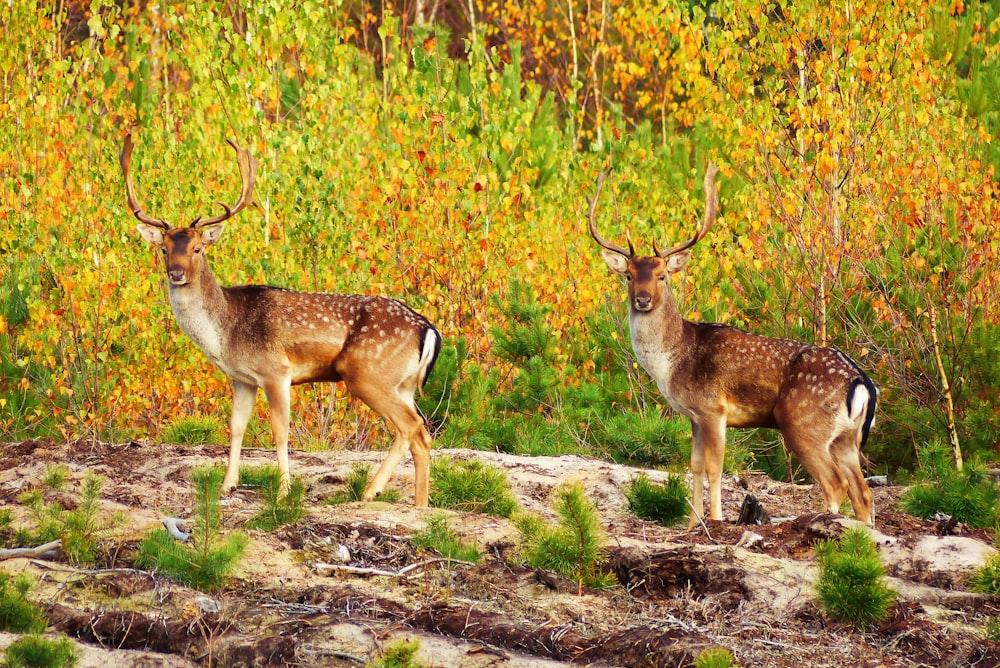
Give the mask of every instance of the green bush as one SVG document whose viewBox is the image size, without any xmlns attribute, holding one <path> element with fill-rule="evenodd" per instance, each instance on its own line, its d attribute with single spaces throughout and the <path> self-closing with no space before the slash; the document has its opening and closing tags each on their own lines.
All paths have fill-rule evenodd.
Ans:
<svg viewBox="0 0 1000 668">
<path fill-rule="evenodd" d="M 654 521 L 670 527 L 688 516 L 688 492 L 683 475 L 669 475 L 664 483 L 654 483 L 646 474 L 639 474 L 626 486 L 625 493 L 630 511 L 642 519 Z"/>
<path fill-rule="evenodd" d="M 422 664 L 415 659 L 416 652 L 419 650 L 420 646 L 418 642 L 404 641 L 388 646 L 379 659 L 366 665 L 366 668 L 421 668 Z"/>
<path fill-rule="evenodd" d="M 17 531 L 13 541 L 20 545 L 38 545 L 59 539 L 63 550 L 71 563 L 78 565 L 92 564 L 97 557 L 98 547 L 96 534 L 121 522 L 122 518 L 120 513 L 109 519 L 102 519 L 100 512 L 100 496 L 105 480 L 100 476 L 88 471 L 79 487 L 80 501 L 74 510 L 65 510 L 59 502 L 46 503 L 40 490 L 34 490 L 20 495 L 19 502 L 28 507 L 35 526 Z M 47 469 L 46 478 L 54 490 L 64 486 L 67 471 L 65 467 L 57 466 Z"/>
<path fill-rule="evenodd" d="M 464 542 L 459 534 L 451 526 L 446 516 L 444 514 L 432 516 L 423 530 L 413 535 L 410 542 L 414 547 L 431 550 L 448 559 L 476 563 L 481 562 L 481 555 L 476 545 Z"/>
<path fill-rule="evenodd" d="M 967 585 L 970 590 L 982 593 L 996 596 L 1000 596 L 1000 555 L 994 555 L 968 579 Z"/>
<path fill-rule="evenodd" d="M 517 502 L 511 491 L 505 472 L 501 469 L 474 459 L 466 460 L 455 460 L 444 457 L 432 459 L 431 468 L 430 501 L 432 506 L 486 514 L 502 517 L 510 517 L 517 508 Z"/>
<path fill-rule="evenodd" d="M 987 528 L 995 526 L 1000 519 L 1000 487 L 993 481 L 984 467 L 974 462 L 966 464 L 964 471 L 957 471 L 952 463 L 950 447 L 938 440 L 921 449 L 921 470 L 917 473 L 915 484 L 900 496 L 900 507 L 907 513 L 930 520 L 938 513 L 944 513 L 974 528 Z"/>
<path fill-rule="evenodd" d="M 0 571 L 0 631 L 16 633 L 42 633 L 48 625 L 43 610 L 27 599 L 27 595 L 31 588 L 31 581 L 27 576 L 23 575 L 13 578 L 7 574 Z"/>
<path fill-rule="evenodd" d="M 26 635 L 8 646 L 4 660 L 0 668 L 70 668 L 78 663 L 79 657 L 74 645 L 67 637 L 63 636 L 55 640 L 36 635 Z"/>
<path fill-rule="evenodd" d="M 371 479 L 371 463 L 359 462 L 353 465 L 346 480 L 346 486 L 344 490 L 339 491 L 327 499 L 326 503 L 333 505 L 361 501 L 363 494 Z M 398 501 L 400 497 L 399 491 L 393 488 L 386 488 L 379 497 L 379 501 L 390 502 Z"/>
<path fill-rule="evenodd" d="M 884 570 L 876 545 L 866 530 L 856 528 L 845 531 L 840 540 L 829 540 L 818 543 L 816 549 L 819 566 L 819 576 L 816 586 L 819 601 L 826 612 L 835 620 L 848 623 L 862 631 L 886 619 L 897 595 L 883 582 Z"/>
<path fill-rule="evenodd" d="M 732 653 L 727 649 L 720 647 L 710 647 L 699 654 L 694 664 L 695 668 L 733 668 L 736 664 Z"/>
<path fill-rule="evenodd" d="M 577 483 L 557 488 L 554 493 L 554 508 L 560 521 L 552 526 L 536 513 L 522 513 L 513 518 L 521 534 L 521 546 L 528 566 L 554 571 L 583 585 L 598 588 L 610 588 L 615 582 L 613 575 L 603 572 L 601 568 L 606 537 L 597 510 L 587 498 L 581 484 Z"/>
<path fill-rule="evenodd" d="M 244 534 L 237 532 L 222 536 L 219 497 L 224 473 L 220 467 L 206 467 L 195 471 L 193 475 L 194 503 L 194 527 L 188 543 L 175 540 L 163 527 L 149 533 L 140 545 L 136 565 L 141 568 L 152 569 L 178 582 L 203 591 L 212 591 L 221 588 L 229 574 L 234 570 L 246 550 L 248 539 Z"/>
<path fill-rule="evenodd" d="M 264 508 L 247 523 L 248 527 L 265 531 L 271 531 L 280 526 L 296 524 L 305 514 L 304 502 L 305 492 L 305 484 L 299 478 L 293 478 L 288 489 L 284 495 L 281 494 L 280 473 L 276 465 L 266 465 L 258 467 L 243 467 L 240 471 L 240 483 L 246 485 L 258 488 L 264 500 Z"/>
<path fill-rule="evenodd" d="M 194 445 L 213 444 L 223 444 L 227 442 L 225 428 L 217 419 L 206 416 L 183 416 L 173 421 L 165 427 L 161 434 L 161 440 L 166 443 L 190 444 Z"/>
</svg>

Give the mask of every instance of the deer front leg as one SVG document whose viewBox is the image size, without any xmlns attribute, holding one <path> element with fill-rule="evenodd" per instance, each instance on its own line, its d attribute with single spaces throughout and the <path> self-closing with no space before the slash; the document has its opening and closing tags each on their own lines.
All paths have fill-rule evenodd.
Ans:
<svg viewBox="0 0 1000 668">
<path fill-rule="evenodd" d="M 290 473 L 288 449 L 288 440 L 290 412 L 290 379 L 282 379 L 277 381 L 266 384 L 264 390 L 268 401 L 273 442 L 276 449 L 279 474 L 279 498 L 285 497 L 290 489 Z"/>
<path fill-rule="evenodd" d="M 222 484 L 221 494 L 225 495 L 230 493 L 237 486 L 239 479 L 239 465 L 241 453 L 241 444 L 255 403 L 257 390 L 255 386 L 235 380 L 233 382 L 234 394 L 230 424 L 231 432 L 231 444 L 227 471 Z"/>
<path fill-rule="evenodd" d="M 705 463 L 705 452 L 700 429 L 697 423 L 692 421 L 692 447 L 690 468 L 692 473 L 691 512 L 688 526 L 688 530 L 695 528 L 704 518 L 703 506 Z"/>
<path fill-rule="evenodd" d="M 703 425 L 700 431 L 705 460 L 705 467 L 709 483 L 710 520 L 722 520 L 721 487 L 721 481 L 726 443 L 726 424 L 724 420 L 715 419 Z"/>
</svg>

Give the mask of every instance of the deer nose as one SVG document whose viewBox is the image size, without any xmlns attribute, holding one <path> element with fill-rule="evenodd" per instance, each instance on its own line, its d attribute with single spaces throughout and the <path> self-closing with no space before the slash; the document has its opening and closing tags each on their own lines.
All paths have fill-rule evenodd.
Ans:
<svg viewBox="0 0 1000 668">
<path fill-rule="evenodd" d="M 186 282 L 185 270 L 181 269 L 169 269 L 167 272 L 169 280 L 174 284 L 182 284 Z"/>
<path fill-rule="evenodd" d="M 648 293 L 635 295 L 634 304 L 636 310 L 643 311 L 650 310 L 652 298 Z"/>
</svg>

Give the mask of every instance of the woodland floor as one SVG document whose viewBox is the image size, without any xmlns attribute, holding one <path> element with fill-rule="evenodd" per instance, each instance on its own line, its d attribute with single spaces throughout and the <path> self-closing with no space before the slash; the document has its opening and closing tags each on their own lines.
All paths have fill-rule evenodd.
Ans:
<svg viewBox="0 0 1000 668">
<path fill-rule="evenodd" d="M 29 442 L 0 444 L 0 503 L 24 517 L 16 498 L 24 491 L 43 487 L 47 466 L 68 465 L 71 479 L 62 492 L 46 491 L 46 498 L 73 508 L 77 481 L 89 470 L 105 476 L 103 510 L 124 512 L 126 522 L 101 540 L 110 553 L 91 569 L 75 569 L 62 560 L 12 559 L 0 562 L 0 571 L 30 573 L 38 582 L 30 596 L 46 609 L 52 629 L 69 634 L 81 647 L 81 666 L 357 666 L 377 658 L 385 648 L 405 639 L 419 641 L 418 661 L 425 666 L 498 667 L 592 666 L 689 666 L 706 647 L 721 646 L 732 650 L 739 665 L 773 667 L 1000 666 L 1000 644 L 982 639 L 985 619 L 1000 614 L 1000 599 L 967 593 L 964 579 L 994 551 L 992 534 L 958 528 L 944 536 L 937 525 L 896 511 L 899 487 L 875 487 L 877 538 L 892 586 L 900 595 L 889 620 L 864 634 L 826 619 L 814 600 L 815 542 L 839 535 L 850 521 L 822 513 L 817 488 L 780 483 L 761 475 L 724 479 L 724 520 L 690 533 L 638 520 L 627 513 L 622 488 L 639 470 L 582 457 L 522 457 L 465 450 L 437 450 L 434 456 L 475 457 L 503 467 L 522 506 L 552 516 L 550 491 L 563 482 L 580 480 L 599 509 L 609 537 L 608 564 L 622 585 L 610 591 L 577 591 L 577 584 L 520 566 L 514 558 L 518 532 L 509 521 L 486 516 L 412 507 L 412 466 L 404 463 L 392 484 L 404 493 L 399 503 L 329 505 L 323 501 L 339 491 L 354 462 L 379 462 L 382 452 L 293 452 L 292 473 L 308 483 L 306 519 L 270 533 L 247 530 L 252 539 L 248 555 L 227 589 L 208 596 L 131 566 L 140 539 L 165 516 L 191 517 L 191 469 L 225 460 L 227 448 L 141 443 L 113 445 L 81 441 L 73 443 Z M 412 547 L 408 538 L 440 511 L 450 513 L 453 526 L 488 555 L 478 567 L 432 562 Z M 255 491 L 241 490 L 224 502 L 226 528 L 242 528 L 262 505 Z M 746 527 L 733 524 L 747 492 L 755 493 L 777 524 Z M 354 573 L 331 567 L 342 544 L 350 553 L 349 566 L 393 572 L 392 576 Z M 243 462 L 249 465 L 273 463 L 273 451 L 248 451 Z M 0 650 L 16 638 L 0 633 Z M 748 529 L 762 538 L 747 547 Z"/>
</svg>

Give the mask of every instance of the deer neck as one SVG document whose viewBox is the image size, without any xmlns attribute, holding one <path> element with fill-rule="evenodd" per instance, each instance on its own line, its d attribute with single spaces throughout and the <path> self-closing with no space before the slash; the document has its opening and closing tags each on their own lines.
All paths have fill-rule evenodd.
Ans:
<svg viewBox="0 0 1000 668">
<path fill-rule="evenodd" d="M 669 382 L 683 352 L 682 345 L 685 321 L 681 317 L 672 296 L 667 296 L 655 309 L 643 312 L 631 307 L 629 320 L 632 345 L 638 362 L 657 383 L 661 392 L 668 397 Z"/>
<path fill-rule="evenodd" d="M 194 274 L 189 282 L 183 285 L 170 284 L 169 293 L 172 309 L 176 319 L 181 328 L 216 365 L 221 365 L 227 329 L 228 315 L 228 304 L 223 291 L 206 263 L 198 272 Z"/>
</svg>

